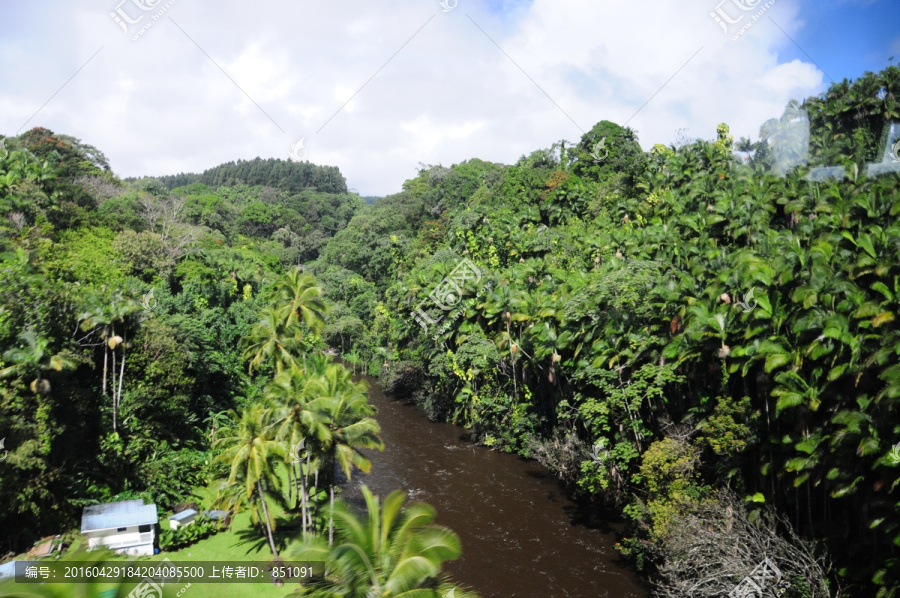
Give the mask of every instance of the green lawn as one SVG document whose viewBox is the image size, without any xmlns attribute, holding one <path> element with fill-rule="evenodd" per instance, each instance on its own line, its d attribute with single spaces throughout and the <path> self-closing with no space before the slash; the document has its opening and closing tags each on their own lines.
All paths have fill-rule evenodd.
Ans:
<svg viewBox="0 0 900 598">
<path fill-rule="evenodd" d="M 202 561 L 226 561 L 232 563 L 238 561 L 254 561 L 265 562 L 271 560 L 272 556 L 269 546 L 258 525 L 252 524 L 249 512 L 243 512 L 234 517 L 230 528 L 188 547 L 172 552 L 162 552 L 151 557 L 142 558 L 139 562 L 160 561 L 167 558 L 175 562 Z M 289 594 L 297 587 L 297 583 L 287 583 L 280 588 L 269 582 L 253 583 L 193 583 L 181 593 L 181 598 L 226 598 L 239 597 L 280 598 Z M 299 522 L 299 516 L 287 515 L 277 507 L 270 510 L 270 514 L 277 523 L 275 538 L 280 555 L 285 555 L 298 541 L 300 534 L 296 526 Z M 85 594 L 83 589 L 71 584 L 67 586 L 47 584 L 69 589 L 63 595 L 91 596 L 104 594 Z M 203 509 L 209 504 L 204 490 L 197 490 L 197 503 Z M 81 548 L 80 542 L 76 542 L 67 550 L 64 561 Z M 160 513 L 160 528 L 168 527 L 167 513 Z M 170 596 L 174 596 L 190 580 L 185 580 L 173 588 Z M 125 561 L 126 557 L 111 555 L 108 560 Z M 99 586 L 98 590 L 105 590 L 109 586 Z M 0 596 L 5 594 L 0 589 Z"/>
<path fill-rule="evenodd" d="M 230 528 L 193 545 L 176 551 L 161 553 L 147 559 L 153 561 L 167 558 L 175 562 L 190 561 L 268 561 L 272 559 L 271 549 L 259 526 L 252 523 L 249 512 L 243 512 L 234 517 Z M 264 598 L 285 596 L 294 590 L 298 584 L 285 584 L 281 589 L 269 582 L 255 583 L 239 583 L 193 584 L 181 596 L 187 598 L 225 598 L 250 596 Z M 270 509 L 270 515 L 276 522 L 275 541 L 281 556 L 297 544 L 300 534 L 296 527 L 299 522 L 299 516 L 287 515 L 277 506 Z M 206 489 L 199 489 L 195 493 L 202 510 L 210 503 Z M 161 516 L 160 526 L 168 526 L 168 521 Z"/>
<path fill-rule="evenodd" d="M 161 553 L 148 560 L 161 560 L 166 557 L 175 562 L 190 561 L 266 561 L 272 558 L 270 549 L 258 526 L 251 524 L 249 513 L 242 513 L 235 517 L 230 530 L 226 530 L 193 545 L 174 552 Z M 219 584 L 194 584 L 181 595 L 188 598 L 226 598 L 251 596 L 263 598 L 284 596 L 292 592 L 297 584 L 287 584 L 279 589 L 269 582 L 261 583 Z M 295 543 L 296 534 L 291 530 L 276 530 L 276 540 L 280 553 Z"/>
</svg>

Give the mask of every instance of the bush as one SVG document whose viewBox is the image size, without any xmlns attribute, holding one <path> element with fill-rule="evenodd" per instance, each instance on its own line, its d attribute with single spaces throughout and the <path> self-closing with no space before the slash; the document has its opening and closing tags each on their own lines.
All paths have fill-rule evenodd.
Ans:
<svg viewBox="0 0 900 598">
<path fill-rule="evenodd" d="M 421 392 L 424 384 L 424 372 L 420 365 L 409 361 L 396 362 L 387 367 L 379 381 L 384 393 L 407 399 L 415 399 L 417 394 Z"/>
<path fill-rule="evenodd" d="M 226 527 L 223 522 L 216 521 L 204 516 L 200 516 L 191 524 L 179 528 L 175 530 L 165 529 L 160 532 L 159 541 L 159 547 L 161 551 L 174 551 L 192 545 L 221 531 Z"/>
</svg>

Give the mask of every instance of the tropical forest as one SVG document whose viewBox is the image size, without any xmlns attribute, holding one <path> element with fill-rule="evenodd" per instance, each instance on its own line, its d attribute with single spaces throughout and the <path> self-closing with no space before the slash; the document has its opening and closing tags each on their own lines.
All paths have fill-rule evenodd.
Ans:
<svg viewBox="0 0 900 598">
<path fill-rule="evenodd" d="M 98 565 L 130 562 L 253 561 L 269 564 L 270 577 L 251 584 L 166 583 L 160 594 L 129 594 L 140 580 L 104 577 L 73 584 L 0 579 L 1 596 L 227 596 L 394 597 L 557 596 L 861 598 L 900 598 L 900 156 L 900 66 L 830 84 L 821 95 L 793 100 L 752 138 L 733 138 L 729 125 L 667 145 L 639 139 L 636 130 L 602 119 L 579 139 L 532 150 L 510 165 L 472 158 L 449 166 L 424 164 L 390 196 L 365 198 L 350 190 L 339 167 L 292 159 L 237 160 L 199 172 L 127 179 L 114 173 L 101 147 L 41 125 L 1 139 L 0 156 L 0 561 Z M 95 544 L 86 527 L 92 508 L 131 501 L 156 507 L 151 552 L 140 557 Z M 281 576 L 272 563 L 312 563 L 309 576 Z M 171 526 L 189 511 L 198 517 L 189 525 Z"/>
</svg>

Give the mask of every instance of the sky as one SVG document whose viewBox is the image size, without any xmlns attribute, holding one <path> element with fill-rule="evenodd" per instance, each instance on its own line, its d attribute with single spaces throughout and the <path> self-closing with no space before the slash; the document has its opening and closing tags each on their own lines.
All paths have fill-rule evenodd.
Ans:
<svg viewBox="0 0 900 598">
<path fill-rule="evenodd" d="M 305 159 L 317 164 L 339 166 L 350 189 L 366 197 L 393 194 L 424 165 L 450 165 L 474 158 L 507 164 L 561 140 L 575 142 L 598 121 L 608 120 L 634 128 L 645 151 L 657 143 L 672 144 L 679 135 L 713 140 L 718 122 L 728 123 L 733 136 L 757 139 L 761 123 L 781 114 L 787 102 L 822 93 L 832 81 L 855 78 L 900 62 L 900 3 L 895 0 L 459 0 L 270 0 L 201 2 L 197 0 L 0 0 L 0 135 L 15 135 L 39 125 L 100 148 L 119 177 L 199 172 L 224 162 L 256 158 Z"/>
</svg>

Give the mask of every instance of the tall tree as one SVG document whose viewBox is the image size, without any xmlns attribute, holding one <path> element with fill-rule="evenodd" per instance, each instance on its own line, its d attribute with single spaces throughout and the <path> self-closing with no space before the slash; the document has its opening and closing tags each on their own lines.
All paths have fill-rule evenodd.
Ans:
<svg viewBox="0 0 900 598">
<path fill-rule="evenodd" d="M 108 299 L 98 299 L 91 308 L 80 315 L 81 329 L 98 333 L 100 342 L 96 344 L 102 347 L 103 355 L 102 394 L 107 397 L 108 363 L 109 357 L 112 356 L 112 422 L 113 432 L 117 432 L 117 420 L 124 387 L 125 367 L 125 350 L 128 345 L 125 340 L 129 318 L 141 310 L 141 306 L 132 299 L 125 297 L 120 291 Z M 116 349 L 120 349 L 121 360 L 117 379 L 116 367 L 117 355 Z"/>
<path fill-rule="evenodd" d="M 313 519 L 309 502 L 309 477 L 313 467 L 319 467 L 319 460 L 313 461 L 313 456 L 322 454 L 322 446 L 329 438 L 326 421 L 322 414 L 310 408 L 311 403 L 320 384 L 316 376 L 307 375 L 297 364 L 292 364 L 290 368 L 278 373 L 266 390 L 265 395 L 271 406 L 269 413 L 270 425 L 274 433 L 274 437 L 291 449 L 286 453 L 288 463 L 294 478 L 301 504 L 302 527 L 304 539 L 307 534 L 308 523 Z"/>
<path fill-rule="evenodd" d="M 329 544 L 333 538 L 334 493 L 337 482 L 337 467 L 350 479 L 354 467 L 366 473 L 371 469 L 371 461 L 362 453 L 362 449 L 374 449 L 383 450 L 384 446 L 379 436 L 380 427 L 373 417 L 375 410 L 369 403 L 365 383 L 353 383 L 350 371 L 338 363 L 326 368 L 325 372 L 316 382 L 314 388 L 318 398 L 310 402 L 309 409 L 319 413 L 324 422 L 325 434 L 320 443 L 330 470 L 330 491 Z"/>
<path fill-rule="evenodd" d="M 250 359 L 249 370 L 250 374 L 270 362 L 274 362 L 276 372 L 280 372 L 285 368 L 296 362 L 296 358 L 303 350 L 304 346 L 299 327 L 295 324 L 289 322 L 289 318 L 286 307 L 278 308 L 269 305 L 261 311 L 258 321 L 244 341 L 246 347 L 243 353 L 243 359 Z"/>
<path fill-rule="evenodd" d="M 318 332 L 324 325 L 324 319 L 328 312 L 328 308 L 322 298 L 322 290 L 312 275 L 302 273 L 300 269 L 296 267 L 291 269 L 275 282 L 273 301 L 288 308 L 286 314 L 286 325 L 296 324 L 302 321 L 311 329 Z"/>
<path fill-rule="evenodd" d="M 227 478 L 218 482 L 220 493 L 216 501 L 236 511 L 247 501 L 260 510 L 254 513 L 254 518 L 261 520 L 273 556 L 278 556 L 273 534 L 273 523 L 268 511 L 265 489 L 276 490 L 280 487 L 280 480 L 275 469 L 275 461 L 284 458 L 285 451 L 281 444 L 270 437 L 266 423 L 267 410 L 261 405 L 256 405 L 244 411 L 241 416 L 232 413 L 232 425 L 219 429 L 214 443 L 222 452 L 216 457 L 216 461 L 227 464 L 230 470 Z"/>
<path fill-rule="evenodd" d="M 426 503 L 405 504 L 406 494 L 399 490 L 392 492 L 382 504 L 364 485 L 362 491 L 368 511 L 367 518 L 358 517 L 342 500 L 334 509 L 338 543 L 331 545 L 319 536 L 304 542 L 292 554 L 295 558 L 312 561 L 323 561 L 329 574 L 307 583 L 306 595 L 315 598 L 366 598 L 372 596 L 387 598 L 438 598 L 449 595 L 459 598 L 478 598 L 474 593 L 468 592 L 440 577 L 443 564 L 460 556 L 461 544 L 457 535 L 448 529 L 434 524 L 435 509 Z"/>
</svg>

